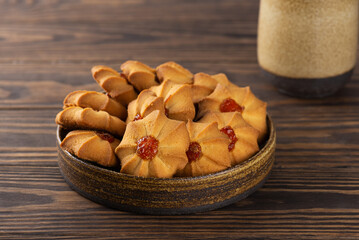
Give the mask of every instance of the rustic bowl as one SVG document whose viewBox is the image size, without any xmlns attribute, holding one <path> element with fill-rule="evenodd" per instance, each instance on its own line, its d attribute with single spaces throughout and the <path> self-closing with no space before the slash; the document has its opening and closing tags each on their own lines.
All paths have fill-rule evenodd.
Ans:
<svg viewBox="0 0 359 240">
<path fill-rule="evenodd" d="M 223 171 L 208 175 L 199 177 L 173 178 L 169 179 L 137 177 L 101 167 L 88 161 L 82 160 L 72 155 L 60 147 L 61 140 L 65 137 L 66 131 L 58 126 L 57 133 L 58 162 L 62 175 L 71 188 L 88 199 L 106 206 L 125 211 L 134 212 L 143 214 L 162 215 L 168 215 L 187 214 L 217 209 L 236 202 L 246 197 L 263 185 L 273 167 L 276 139 L 276 134 L 271 118 L 267 116 L 268 130 L 268 135 L 266 141 L 262 145 L 259 152 L 251 158 L 240 164 Z"/>
</svg>

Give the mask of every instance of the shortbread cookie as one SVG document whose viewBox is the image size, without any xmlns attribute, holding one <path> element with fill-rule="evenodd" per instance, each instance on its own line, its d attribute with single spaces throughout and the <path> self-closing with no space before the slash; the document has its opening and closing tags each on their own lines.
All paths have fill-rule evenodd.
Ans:
<svg viewBox="0 0 359 240">
<path fill-rule="evenodd" d="M 216 122 L 206 123 L 195 123 L 191 121 L 188 121 L 187 126 L 190 138 L 190 143 L 186 153 L 188 159 L 188 163 L 183 170 L 178 171 L 180 176 L 185 176 L 189 177 L 205 175 L 217 172 L 226 169 L 231 166 L 231 160 L 230 162 L 229 152 L 227 147 L 229 142 L 228 138 L 221 133 L 218 128 L 218 124 Z"/>
<path fill-rule="evenodd" d="M 93 162 L 106 167 L 114 167 L 119 165 L 119 161 L 114 153 L 115 148 L 120 144 L 120 141 L 107 133 L 84 130 L 75 130 L 68 133 L 66 137 L 61 141 L 61 147 L 65 150 L 78 157 L 79 158 Z"/>
<path fill-rule="evenodd" d="M 91 70 L 93 78 L 97 81 L 100 86 L 110 95 L 110 97 L 114 99 L 120 103 L 125 106 L 137 97 L 137 95 L 132 86 L 128 84 L 126 79 L 121 76 L 117 71 L 107 66 L 97 65 L 92 68 Z"/>
<path fill-rule="evenodd" d="M 205 122 L 210 123 L 214 122 L 218 123 L 218 127 L 221 132 L 227 136 L 230 141 L 228 145 L 228 149 L 230 154 L 231 162 L 232 166 L 244 161 L 248 159 L 256 153 L 259 149 L 257 141 L 258 141 L 259 131 L 254 128 L 245 121 L 242 117 L 240 113 L 236 112 L 227 112 L 223 113 L 219 112 L 209 112 L 198 122 Z"/>
<path fill-rule="evenodd" d="M 138 120 L 142 119 L 152 112 L 156 110 L 158 110 L 163 113 L 165 113 L 164 102 L 164 101 L 163 97 L 157 97 L 155 93 L 150 90 L 144 90 L 138 95 L 137 99 L 132 101 L 128 106 L 128 116 L 126 122 L 127 123 Z"/>
<path fill-rule="evenodd" d="M 263 139 L 267 131 L 266 118 L 266 108 L 267 104 L 256 97 L 251 91 L 249 87 L 245 87 L 241 88 L 234 85 L 228 86 L 223 86 L 222 84 L 218 84 L 212 94 L 209 95 L 199 102 L 198 107 L 199 108 L 198 117 L 202 117 L 203 116 L 210 111 L 215 112 L 240 112 L 245 121 L 255 128 L 259 131 L 259 142 Z"/>
<path fill-rule="evenodd" d="M 65 98 L 63 103 L 65 108 L 72 106 L 78 106 L 84 108 L 88 107 L 93 109 L 99 111 L 99 110 L 108 112 L 109 114 L 120 118 L 124 120 L 127 115 L 127 111 L 125 107 L 105 94 L 93 91 L 79 90 L 80 91 L 75 91 L 68 94 Z"/>
<path fill-rule="evenodd" d="M 157 77 L 161 83 L 162 82 L 168 80 L 170 80 L 176 83 L 186 84 L 191 84 L 193 81 L 193 74 L 182 66 L 174 62 L 170 61 L 162 64 L 157 67 L 156 70 Z"/>
<path fill-rule="evenodd" d="M 230 82 L 227 77 L 226 74 L 222 73 L 217 73 L 219 74 L 211 75 L 212 79 L 213 78 L 219 83 L 225 86 L 229 86 L 234 84 Z M 216 86 L 212 89 L 214 90 Z"/>
<path fill-rule="evenodd" d="M 177 84 L 169 80 L 165 80 L 161 85 L 150 88 L 150 90 L 154 92 L 158 97 L 163 97 L 164 101 L 166 114 L 169 118 L 177 120 L 186 121 L 189 119 L 193 120 L 195 116 L 195 109 L 194 105 L 192 101 L 191 90 L 191 86 L 188 84 Z"/>
<path fill-rule="evenodd" d="M 200 72 L 200 73 L 195 74 L 193 78 L 194 81 L 192 87 L 192 98 L 194 103 L 197 103 L 205 97 L 209 95 L 213 92 L 217 85 L 219 83 L 225 86 L 229 86 L 233 84 L 228 80 L 228 79 L 226 75 L 222 73 L 211 75 L 204 73 Z"/>
<path fill-rule="evenodd" d="M 153 86 L 158 85 L 158 83 L 156 80 L 155 70 L 148 66 L 138 61 L 134 61 L 130 60 L 122 64 L 121 67 L 122 72 L 126 75 L 127 79 L 138 91 L 143 91 L 141 90 L 147 89 Z"/>
<path fill-rule="evenodd" d="M 184 122 L 168 119 L 161 111 L 155 110 L 146 117 L 140 120 L 132 122 L 127 125 L 126 131 L 120 144 L 114 151 L 121 161 L 121 172 L 137 176 L 146 177 L 171 178 L 176 172 L 184 168 L 187 163 L 186 151 L 189 145 L 189 136 Z"/>
<path fill-rule="evenodd" d="M 62 111 L 57 114 L 56 119 L 56 123 L 67 129 L 84 129 L 106 131 L 110 133 L 119 137 L 123 135 L 126 125 L 122 120 L 116 117 L 111 115 L 104 111 L 96 111 L 90 108 L 72 107 L 68 107 Z"/>
</svg>

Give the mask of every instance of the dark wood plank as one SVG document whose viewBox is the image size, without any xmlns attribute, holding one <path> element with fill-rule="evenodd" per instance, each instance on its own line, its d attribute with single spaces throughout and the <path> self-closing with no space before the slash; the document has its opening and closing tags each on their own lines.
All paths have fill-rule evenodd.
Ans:
<svg viewBox="0 0 359 240">
<path fill-rule="evenodd" d="M 15 234 L 15 236 L 70 237 L 90 238 L 95 235 L 102 238 L 120 236 L 127 238 L 163 239 L 170 237 L 178 237 L 200 238 L 204 233 L 214 237 L 234 239 L 242 236 L 264 238 L 270 235 L 270 239 L 295 239 L 299 236 L 308 237 L 313 236 L 317 239 L 326 239 L 333 234 L 344 237 L 358 237 L 358 225 L 354 224 L 358 221 L 358 211 L 356 207 L 358 177 L 349 177 L 344 174 L 334 173 L 348 185 L 347 190 L 339 186 L 332 186 L 332 175 L 327 173 L 315 172 L 322 179 L 321 186 L 316 182 L 317 188 L 308 189 L 313 178 L 313 173 L 299 176 L 297 181 L 285 181 L 286 178 L 293 179 L 293 171 L 275 170 L 266 186 L 250 197 L 238 203 L 216 211 L 188 216 L 161 217 L 136 215 L 112 210 L 100 206 L 80 197 L 74 192 L 69 190 L 59 174 L 56 166 L 41 167 L 35 166 L 24 168 L 2 168 L 1 175 L 7 175 L 7 182 L 0 181 L 0 186 L 6 185 L 6 190 L 1 191 L 1 211 L 0 219 L 3 223 L 0 228 L 3 233 Z M 295 229 L 297 235 L 290 234 Z M 8 201 L 16 197 L 17 201 Z M 336 202 L 339 197 L 343 202 Z M 321 205 L 326 202 L 325 208 Z M 354 189 L 349 189 L 351 184 Z"/>
<path fill-rule="evenodd" d="M 3 220 L 2 232 L 16 236 L 41 236 L 45 238 L 59 236 L 63 238 L 80 237 L 89 238 L 93 235 L 110 238 L 126 233 L 126 238 L 144 238 L 155 239 L 173 237 L 200 238 L 203 232 L 210 233 L 214 236 L 224 238 L 236 238 L 242 236 L 264 238 L 273 232 L 277 234 L 269 239 L 295 239 L 299 236 L 310 236 L 315 235 L 317 239 L 327 239 L 333 232 L 342 236 L 357 236 L 357 224 L 359 213 L 356 208 L 357 204 L 359 179 L 358 174 L 358 161 L 351 156 L 359 156 L 358 137 L 351 138 L 354 142 L 340 142 L 336 137 L 321 139 L 321 134 L 334 135 L 345 126 L 346 130 L 342 135 L 351 134 L 358 129 L 358 121 L 352 121 L 359 113 L 353 113 L 343 122 L 329 121 L 338 113 L 334 111 L 327 112 L 324 118 L 315 114 L 299 119 L 294 117 L 277 120 L 278 138 L 277 159 L 272 175 L 264 187 L 247 199 L 226 208 L 206 213 L 191 216 L 165 217 L 140 216 L 108 209 L 91 202 L 79 196 L 65 184 L 59 172 L 56 161 L 56 151 L 54 147 L 55 129 L 53 118 L 57 111 L 53 110 L 2 110 L 3 116 L 0 120 L 0 139 L 5 139 L 4 132 L 8 137 L 8 145 L 1 146 L 0 161 L 0 189 L 2 189 L 0 204 L 0 215 Z M 320 128 L 316 133 L 319 139 L 308 137 L 313 132 L 313 128 Z M 22 136 L 21 146 L 13 147 Z M 291 236 L 292 229 L 296 229 L 298 235 Z M 132 229 L 142 229 L 141 232 L 132 233 Z M 37 135 L 45 140 L 39 142 Z M 297 140 L 304 136 L 301 143 Z M 104 234 L 103 228 L 108 229 Z M 18 124 L 14 123 L 19 118 Z M 47 229 L 52 229 L 50 234 Z"/>
<path fill-rule="evenodd" d="M 6 1 L 1 12 L 2 20 L 0 24 L 2 31 L 2 54 L 0 63 L 5 64 L 12 73 L 11 65 L 25 65 L 25 69 L 15 76 L 20 76 L 28 71 L 33 73 L 30 68 L 37 64 L 39 74 L 32 79 L 39 80 L 39 76 L 51 70 L 48 65 L 58 67 L 75 64 L 75 68 L 82 69 L 86 66 L 101 63 L 117 66 L 123 61 L 133 57 L 151 64 L 158 64 L 169 59 L 173 59 L 181 62 L 202 65 L 209 62 L 215 65 L 221 62 L 230 63 L 237 58 L 244 58 L 250 55 L 250 49 L 255 50 L 256 20 L 256 14 L 250 15 L 241 15 L 239 11 L 256 13 L 257 5 L 244 0 L 239 3 L 230 0 L 220 4 L 218 1 L 183 1 L 180 5 L 173 1 L 107 1 L 103 3 L 95 1 L 38 1 L 26 4 L 14 4 Z M 250 48 L 237 49 L 242 45 Z M 53 71 L 57 75 L 63 71 Z M 231 54 L 234 50 L 239 54 Z"/>
<path fill-rule="evenodd" d="M 208 239 L 359 239 L 359 233 L 359 129 L 359 70 L 355 71 L 352 80 L 335 96 L 318 100 L 304 100 L 292 98 L 279 94 L 271 84 L 262 79 L 256 56 L 256 32 L 259 1 L 247 0 L 207 0 L 185 1 L 168 0 L 78 1 L 36 0 L 22 1 L 0 0 L 0 224 L 0 239 Z M 90 69 L 95 64 L 105 64 L 118 69 L 121 63 L 128 59 L 141 60 L 153 67 L 167 60 L 178 61 L 193 72 L 226 73 L 232 81 L 242 86 L 250 85 L 255 94 L 268 103 L 268 110 L 276 125 L 278 137 L 275 166 L 269 179 L 263 187 L 245 200 L 219 210 L 186 216 L 143 216 L 110 209 L 94 203 L 80 196 L 66 185 L 58 169 L 55 142 L 55 115 L 61 108 L 62 100 L 68 92 L 79 89 L 100 90 L 91 76 Z"/>
</svg>

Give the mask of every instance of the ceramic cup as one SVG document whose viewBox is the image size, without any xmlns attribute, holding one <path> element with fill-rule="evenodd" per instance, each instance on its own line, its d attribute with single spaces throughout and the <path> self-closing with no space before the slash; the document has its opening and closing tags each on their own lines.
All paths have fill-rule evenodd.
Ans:
<svg viewBox="0 0 359 240">
<path fill-rule="evenodd" d="M 312 98 L 329 96 L 339 90 L 347 81 L 351 77 L 356 61 L 358 33 L 358 0 L 261 0 L 260 7 L 258 30 L 258 62 L 264 73 L 264 77 L 273 82 L 279 91 L 297 97 Z"/>
</svg>

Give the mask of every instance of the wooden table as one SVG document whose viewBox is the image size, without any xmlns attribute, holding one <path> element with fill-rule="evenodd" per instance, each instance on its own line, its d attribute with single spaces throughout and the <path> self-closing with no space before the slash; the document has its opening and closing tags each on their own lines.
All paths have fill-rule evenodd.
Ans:
<svg viewBox="0 0 359 240">
<path fill-rule="evenodd" d="M 158 0 L 58 1 L 32 0 L 26 1 L 1 1 L 0 18 L 0 239 L 93 239 L 205 239 L 359 239 L 359 71 L 355 71 L 352 80 L 337 95 L 321 100 L 301 100 L 281 95 L 267 82 L 262 79 L 256 56 L 256 34 L 258 11 L 258 0 L 204 0 L 192 1 Z M 249 85 L 257 96 L 268 102 L 268 110 L 276 125 L 278 135 L 276 161 L 271 175 L 265 186 L 246 199 L 219 210 L 187 216 L 143 216 L 110 209 L 89 201 L 70 189 L 61 176 L 57 163 L 54 116 L 60 111 L 63 98 L 70 91 L 79 89 L 100 90 L 90 75 L 90 68 L 97 64 L 104 64 L 118 69 L 121 63 L 128 59 L 136 59 L 153 66 L 169 60 L 178 61 L 193 72 L 226 73 L 231 80 L 242 86 Z"/>
</svg>

